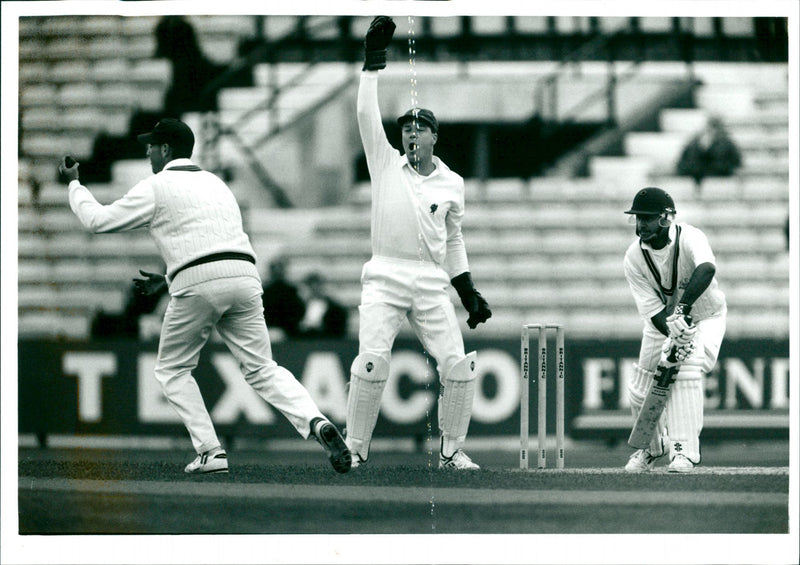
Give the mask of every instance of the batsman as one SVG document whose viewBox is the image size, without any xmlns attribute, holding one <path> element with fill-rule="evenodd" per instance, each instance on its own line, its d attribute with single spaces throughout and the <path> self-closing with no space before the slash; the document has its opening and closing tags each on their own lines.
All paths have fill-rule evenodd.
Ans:
<svg viewBox="0 0 800 565">
<path fill-rule="evenodd" d="M 351 367 L 346 424 L 346 442 L 353 455 L 353 467 L 363 466 L 366 462 L 384 388 L 389 376 L 392 345 L 403 322 L 407 320 L 425 348 L 436 361 L 440 378 L 439 425 L 441 438 L 439 468 L 465 470 L 480 468 L 462 450 L 471 416 L 475 384 L 475 352 L 466 355 L 458 320 L 447 289 L 452 284 L 469 315 L 467 322 L 472 329 L 492 316 L 488 304 L 473 286 L 461 227 L 465 199 L 463 179 L 433 154 L 439 131 L 438 121 L 429 109 L 413 108 L 398 118 L 404 154 L 395 149 L 387 139 L 378 102 L 378 71 L 386 66 L 386 50 L 396 29 L 391 17 L 377 16 L 366 33 L 364 62 L 357 98 L 357 121 L 371 180 L 371 236 L 372 258 L 363 266 L 361 302 L 359 306 L 359 352 Z"/>
<path fill-rule="evenodd" d="M 672 197 L 661 188 L 649 187 L 637 191 L 630 209 L 625 212 L 635 218 L 637 240 L 628 247 L 624 259 L 624 273 L 644 325 L 639 357 L 628 386 L 634 426 L 629 443 L 638 448 L 631 456 L 625 467 L 626 472 L 638 473 L 652 471 L 658 458 L 668 454 L 667 472 L 689 473 L 701 462 L 700 436 L 703 425 L 704 379 L 716 363 L 725 332 L 727 311 L 726 299 L 717 282 L 715 257 L 704 232 L 688 223 L 675 223 L 676 209 Z"/>
</svg>

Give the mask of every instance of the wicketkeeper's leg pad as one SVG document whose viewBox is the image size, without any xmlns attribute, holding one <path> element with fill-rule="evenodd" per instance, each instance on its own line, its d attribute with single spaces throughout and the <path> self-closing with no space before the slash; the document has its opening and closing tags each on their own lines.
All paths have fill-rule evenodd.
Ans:
<svg viewBox="0 0 800 565">
<path fill-rule="evenodd" d="M 360 454 L 364 460 L 368 457 L 369 444 L 377 421 L 382 396 L 389 374 L 389 360 L 381 355 L 366 352 L 358 355 L 352 362 L 348 396 L 346 422 L 346 443 L 351 451 Z"/>
<path fill-rule="evenodd" d="M 702 363 L 702 357 L 693 355 L 682 364 L 670 389 L 669 398 L 665 408 L 666 424 L 669 437 L 669 455 L 671 460 L 676 454 L 682 454 L 697 465 L 700 461 L 700 452 L 699 437 L 703 427 L 704 405 L 704 397 Z"/>
<path fill-rule="evenodd" d="M 475 368 L 477 353 L 472 351 L 454 365 L 441 381 L 438 409 L 442 451 L 445 456 L 449 457 L 464 444 L 471 418 L 475 386 Z"/>
<path fill-rule="evenodd" d="M 646 398 L 651 383 L 656 373 L 646 369 L 635 363 L 634 364 L 634 370 L 628 385 L 629 399 L 634 423 L 638 417 Z M 660 456 L 664 454 L 664 446 L 666 431 L 665 416 L 662 414 L 651 441 L 648 449 L 653 456 Z"/>
</svg>

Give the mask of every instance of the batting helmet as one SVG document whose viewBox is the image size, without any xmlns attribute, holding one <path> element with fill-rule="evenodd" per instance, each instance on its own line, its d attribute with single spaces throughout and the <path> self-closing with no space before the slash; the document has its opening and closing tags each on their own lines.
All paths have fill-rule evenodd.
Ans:
<svg viewBox="0 0 800 565">
<path fill-rule="evenodd" d="M 665 213 L 672 214 L 676 213 L 674 201 L 670 195 L 662 189 L 655 187 L 647 187 L 639 191 L 634 198 L 631 208 L 624 213 L 629 214 L 633 214 L 652 215 Z"/>
</svg>

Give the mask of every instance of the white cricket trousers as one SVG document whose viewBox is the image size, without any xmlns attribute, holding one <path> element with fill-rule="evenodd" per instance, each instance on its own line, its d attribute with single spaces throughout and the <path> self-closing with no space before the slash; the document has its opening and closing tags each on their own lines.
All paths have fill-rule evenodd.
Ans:
<svg viewBox="0 0 800 565">
<path fill-rule="evenodd" d="M 271 345 L 263 313 L 262 290 L 259 280 L 248 276 L 237 276 L 206 281 L 180 290 L 171 296 L 163 321 L 155 373 L 167 399 L 177 412 L 187 429 L 196 452 L 203 453 L 220 445 L 215 429 L 192 371 L 197 365 L 201 350 L 208 340 L 214 327 L 240 365 L 245 380 L 263 399 L 282 413 L 305 439 L 310 435 L 310 420 L 323 416 L 307 391 L 288 370 L 278 365 L 272 358 Z"/>
<path fill-rule="evenodd" d="M 448 291 L 450 281 L 445 271 L 434 263 L 375 256 L 364 265 L 362 272 L 362 292 L 359 310 L 359 353 L 367 352 L 390 359 L 393 343 L 404 320 L 408 319 L 413 330 L 425 349 L 437 361 L 437 369 L 442 380 L 454 366 L 465 357 L 463 340 L 455 310 Z"/>
</svg>

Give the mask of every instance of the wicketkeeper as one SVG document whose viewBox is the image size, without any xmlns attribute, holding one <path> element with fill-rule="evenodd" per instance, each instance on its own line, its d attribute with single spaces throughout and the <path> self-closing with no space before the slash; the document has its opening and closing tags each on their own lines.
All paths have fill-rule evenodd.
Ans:
<svg viewBox="0 0 800 565">
<path fill-rule="evenodd" d="M 629 394 L 634 420 L 638 417 L 660 361 L 674 345 L 679 368 L 670 387 L 665 408 L 649 447 L 635 451 L 624 468 L 631 473 L 645 472 L 652 469 L 657 458 L 669 454 L 669 472 L 690 472 L 701 460 L 699 437 L 703 426 L 704 378 L 715 366 L 726 328 L 727 301 L 717 282 L 715 257 L 704 233 L 692 225 L 675 222 L 675 201 L 661 188 L 647 187 L 635 194 L 631 208 L 624 213 L 635 216 L 637 240 L 630 245 L 624 257 L 624 271 L 644 326 L 639 358 L 629 385 Z"/>
<path fill-rule="evenodd" d="M 403 322 L 406 318 L 425 348 L 436 361 L 441 384 L 439 400 L 440 468 L 479 469 L 462 450 L 471 417 L 475 383 L 475 352 L 466 355 L 456 312 L 448 294 L 448 287 L 452 284 L 469 314 L 468 325 L 473 329 L 492 315 L 489 307 L 472 283 L 461 226 L 465 200 L 463 179 L 432 154 L 438 137 L 438 121 L 429 109 L 413 108 L 396 120 L 401 125 L 403 154 L 394 149 L 386 137 L 378 104 L 378 71 L 386 67 L 386 51 L 396 26 L 390 17 L 380 16 L 374 19 L 366 35 L 365 58 L 358 91 L 357 119 L 371 179 L 372 201 L 372 258 L 363 266 L 359 340 L 359 353 L 351 367 L 345 440 L 352 453 L 354 468 L 366 462 L 384 388 L 389 375 L 392 345 Z"/>
</svg>

